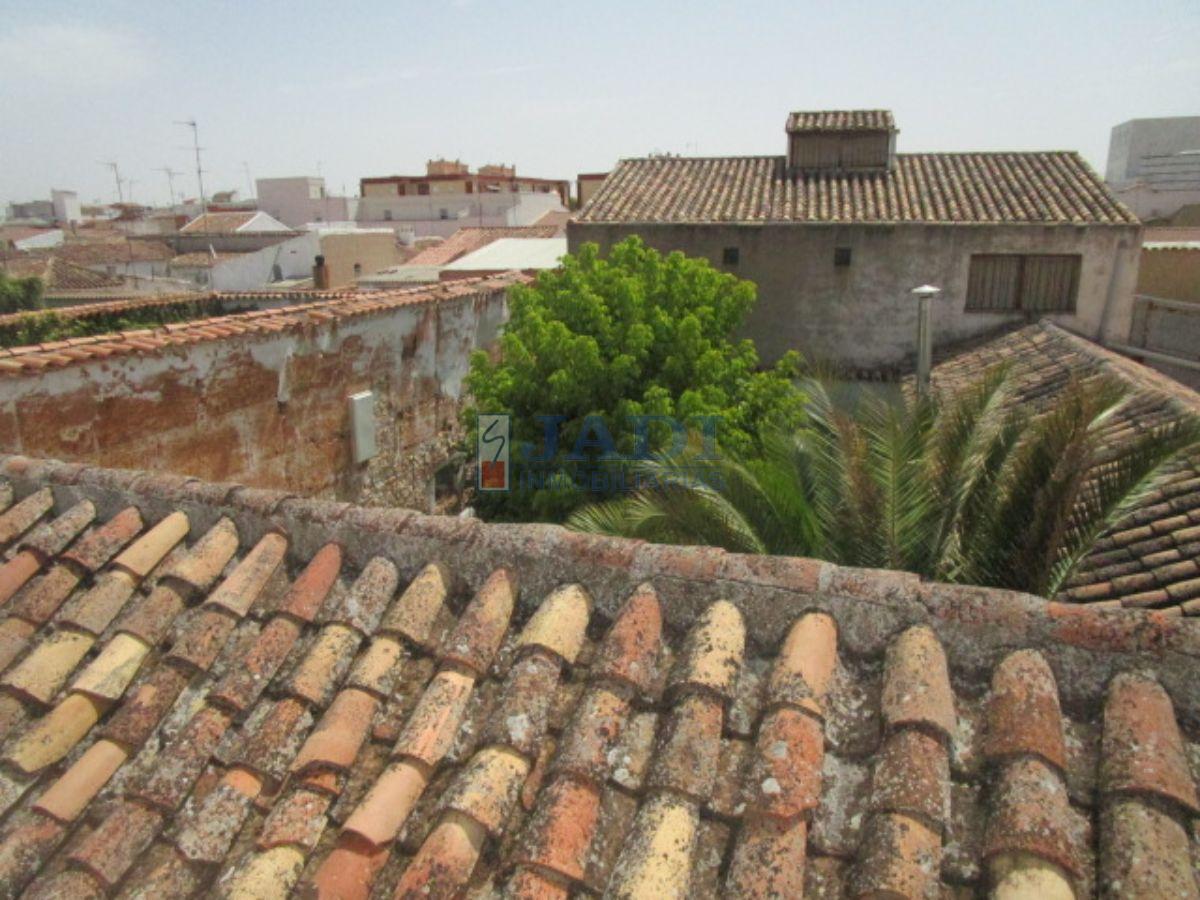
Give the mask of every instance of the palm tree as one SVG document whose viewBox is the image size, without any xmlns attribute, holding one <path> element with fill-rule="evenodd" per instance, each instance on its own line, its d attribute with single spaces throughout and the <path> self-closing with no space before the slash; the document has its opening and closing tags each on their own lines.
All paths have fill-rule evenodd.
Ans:
<svg viewBox="0 0 1200 900">
<path fill-rule="evenodd" d="M 985 372 L 973 386 L 941 400 L 908 396 L 892 401 L 874 392 L 854 404 L 834 401 L 823 382 L 806 383 L 808 423 L 794 433 L 769 435 L 761 457 L 701 461 L 693 455 L 654 458 L 635 467 L 644 487 L 627 497 L 582 508 L 572 515 L 567 526 L 583 531 L 640 538 L 656 542 L 715 545 L 737 552 L 813 556 L 842 564 L 908 570 L 939 580 L 1005 587 L 1051 596 L 1060 590 L 1103 533 L 1117 526 L 1133 511 L 1182 452 L 1200 449 L 1200 425 L 1190 421 L 1162 425 L 1114 447 L 1105 434 L 1127 400 L 1121 388 L 1108 380 L 1071 381 L 1050 410 L 1036 414 L 1020 404 L 1004 368 Z"/>
</svg>

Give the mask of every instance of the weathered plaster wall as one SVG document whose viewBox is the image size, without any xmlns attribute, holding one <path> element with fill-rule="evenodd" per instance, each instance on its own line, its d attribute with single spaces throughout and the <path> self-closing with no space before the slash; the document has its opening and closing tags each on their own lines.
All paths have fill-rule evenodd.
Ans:
<svg viewBox="0 0 1200 900">
<path fill-rule="evenodd" d="M 471 351 L 492 344 L 507 313 L 505 291 L 494 290 L 439 301 L 399 306 L 378 314 L 329 318 L 301 329 L 256 332 L 145 353 L 133 353 L 0 379 L 0 450 L 115 467 L 157 470 L 360 503 L 428 508 L 430 479 L 459 435 L 457 420 Z M 373 390 L 379 455 L 365 464 L 354 465 L 351 454 L 348 395 Z"/>
<path fill-rule="evenodd" d="M 933 310 L 935 346 L 990 332 L 1025 316 L 964 311 L 970 255 L 977 253 L 1055 253 L 1083 255 L 1076 314 L 1053 316 L 1056 322 L 1089 337 L 1128 340 L 1140 241 L 1138 226 L 972 226 L 608 225 L 571 222 L 568 227 L 569 248 L 574 251 L 587 240 L 599 243 L 603 251 L 633 233 L 661 251 L 677 250 L 712 260 L 716 265 L 757 284 L 759 299 L 748 320 L 744 333 L 755 340 L 762 358 L 770 362 L 789 349 L 861 369 L 894 366 L 915 355 L 916 304 L 908 291 L 927 282 L 943 288 Z M 849 246 L 853 257 L 849 267 L 834 267 L 834 249 Z M 721 266 L 724 248 L 737 247 L 740 261 L 736 266 Z"/>
</svg>

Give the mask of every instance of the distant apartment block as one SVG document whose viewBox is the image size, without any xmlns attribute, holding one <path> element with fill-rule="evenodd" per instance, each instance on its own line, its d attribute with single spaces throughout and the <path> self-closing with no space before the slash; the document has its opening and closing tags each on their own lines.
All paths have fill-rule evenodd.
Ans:
<svg viewBox="0 0 1200 900">
<path fill-rule="evenodd" d="M 299 229 L 311 223 L 353 222 L 357 216 L 358 198 L 330 195 L 327 191 L 324 179 L 320 177 L 300 176 L 298 177 L 262 178 L 256 180 L 256 187 L 258 208 L 291 228 Z"/>
<path fill-rule="evenodd" d="M 6 216 L 7 220 L 67 227 L 79 223 L 84 219 L 76 191 L 52 189 L 50 200 L 38 200 L 23 202 L 9 202 Z"/>
<path fill-rule="evenodd" d="M 531 225 L 547 213 L 566 209 L 569 202 L 569 181 L 518 176 L 514 166 L 486 165 L 472 172 L 466 164 L 456 160 L 429 160 L 425 175 L 402 175 L 362 178 L 358 222 L 389 226 L 410 237 L 449 236 L 461 227 L 510 227 Z"/>
<path fill-rule="evenodd" d="M 793 349 L 860 370 L 883 370 L 902 365 L 916 354 L 917 304 L 909 291 L 926 283 L 942 288 L 933 310 L 934 340 L 942 344 L 984 334 L 1013 323 L 1047 316 L 1090 338 L 1125 340 L 1129 335 L 1141 226 L 1076 152 L 978 153 L 897 153 L 894 117 L 886 110 L 793 113 L 786 122 L 786 154 L 719 158 L 656 157 L 622 160 L 567 228 L 571 251 L 592 240 L 605 249 L 633 234 L 655 248 L 708 258 L 714 265 L 757 284 L 759 299 L 744 328 L 767 361 Z"/>
<path fill-rule="evenodd" d="M 1200 206 L 1200 116 L 1135 119 L 1116 125 L 1112 130 L 1106 169 L 1106 181 L 1115 194 L 1142 220 L 1169 223 L 1184 207 Z"/>
</svg>

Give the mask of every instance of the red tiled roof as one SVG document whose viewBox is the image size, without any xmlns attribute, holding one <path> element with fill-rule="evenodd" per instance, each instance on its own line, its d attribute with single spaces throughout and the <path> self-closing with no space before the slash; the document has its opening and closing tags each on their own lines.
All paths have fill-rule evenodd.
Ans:
<svg viewBox="0 0 1200 900">
<path fill-rule="evenodd" d="M 1133 225 L 1138 221 L 1108 190 L 1100 178 L 1076 152 L 1032 152 L 1024 153 L 948 153 L 898 154 L 890 171 L 866 173 L 826 172 L 789 176 L 783 156 L 623 159 L 575 220 L 582 223 L 687 224 L 698 223 L 761 223 L 1110 224 Z"/>
<path fill-rule="evenodd" d="M 175 255 L 174 251 L 166 242 L 159 240 L 138 240 L 123 238 L 120 239 L 88 240 L 69 240 L 53 250 L 54 254 L 77 265 L 88 266 L 130 262 L 163 261 L 168 260 Z"/>
<path fill-rule="evenodd" d="M 11 277 L 17 278 L 36 277 L 41 279 L 46 292 L 92 290 L 124 286 L 123 279 L 94 271 L 71 263 L 55 255 L 39 254 L 7 258 L 0 262 L 0 267 Z"/>
<path fill-rule="evenodd" d="M 788 132 L 814 132 L 833 131 L 882 130 L 891 131 L 896 130 L 891 110 L 844 110 L 842 111 L 823 111 L 791 112 L 785 125 Z"/>
<path fill-rule="evenodd" d="M 438 302 L 443 299 L 502 289 L 526 278 L 517 274 L 464 279 L 443 284 L 361 293 L 352 290 L 286 292 L 303 301 L 292 305 L 199 319 L 156 327 L 76 338 L 24 347 L 0 348 L 0 376 L 16 376 L 118 355 L 163 352 L 171 347 L 222 339 L 233 335 L 304 329 L 315 321 L 378 314 L 400 306 Z M 208 299 L 232 303 L 257 300 L 279 302 L 282 291 L 214 292 L 203 296 Z M 145 301 L 123 301 L 130 308 L 196 301 L 196 296 L 156 298 Z M 96 304 L 90 314 L 115 312 L 113 305 Z M 0 326 L 11 323 L 16 318 L 40 313 L 25 313 L 0 318 Z"/>
<path fill-rule="evenodd" d="M 1013 402 L 1038 409 L 1051 405 L 1070 380 L 1105 377 L 1127 386 L 1131 398 L 1105 427 L 1102 438 L 1114 448 L 1136 435 L 1171 422 L 1200 417 L 1200 394 L 1160 373 L 1045 321 L 1033 324 L 977 346 L 951 355 L 933 369 L 934 388 L 953 390 L 965 386 L 987 368 L 1002 363 L 1010 366 L 1010 377 L 1017 388 Z M 1138 507 L 1121 526 L 1102 537 L 1060 599 L 1130 607 L 1175 607 L 1189 614 L 1200 613 L 1200 452 L 1181 458 L 1157 488 L 1139 502 Z"/>
<path fill-rule="evenodd" d="M 1200 632 L 1193 620 L 1151 612 L 1069 606 L 1003 591 L 922 583 L 915 576 L 584 536 L 541 525 L 499 525 L 333 503 L 179 477 L 2 457 L 0 489 L 0 672 L 0 884 L 31 896 L 145 895 L 330 896 L 606 896 L 643 897 L 941 896 L 1022 886 L 1033 896 L 1090 896 L 1108 884 L 1127 896 L 1195 895 L 1193 817 L 1200 811 L 1189 761 L 1198 751 Z"/>
<path fill-rule="evenodd" d="M 543 238 L 554 237 L 560 232 L 558 226 L 550 224 L 546 225 L 503 227 L 471 227 L 461 228 L 442 242 L 424 249 L 408 259 L 405 265 L 418 266 L 433 266 L 444 265 L 466 254 L 502 238 Z"/>
</svg>

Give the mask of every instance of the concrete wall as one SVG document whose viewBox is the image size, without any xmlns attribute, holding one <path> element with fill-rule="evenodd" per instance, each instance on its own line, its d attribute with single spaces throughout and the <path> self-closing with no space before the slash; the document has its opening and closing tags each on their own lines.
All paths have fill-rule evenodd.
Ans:
<svg viewBox="0 0 1200 900">
<path fill-rule="evenodd" d="M 754 339 L 764 361 L 772 361 L 788 349 L 799 350 L 812 359 L 828 359 L 856 369 L 885 369 L 915 357 L 916 303 L 908 291 L 927 282 L 943 288 L 933 310 L 935 344 L 943 344 L 994 331 L 1008 322 L 1023 321 L 1024 315 L 964 312 L 970 255 L 978 253 L 1042 253 L 1083 255 L 1076 314 L 1053 316 L 1054 320 L 1087 336 L 1126 341 L 1129 332 L 1141 229 L 1133 226 L 969 226 L 609 225 L 571 222 L 567 227 L 571 251 L 587 240 L 598 242 L 603 250 L 634 233 L 661 251 L 677 250 L 711 259 L 715 265 L 758 284 L 759 299 L 746 324 L 745 335 Z M 849 267 L 834 267 L 834 249 L 848 246 L 853 254 Z M 737 247 L 739 265 L 721 266 L 723 249 Z"/>
<path fill-rule="evenodd" d="M 330 272 L 330 288 L 352 286 L 356 279 L 356 264 L 361 275 L 368 275 L 403 262 L 395 235 L 390 231 L 363 231 L 359 233 L 335 232 L 321 235 L 320 246 Z"/>
<path fill-rule="evenodd" d="M 1142 249 L 1136 293 L 1164 299 L 1200 302 L 1200 248 L 1194 249 Z"/>
<path fill-rule="evenodd" d="M 351 197 L 327 196 L 324 179 L 312 177 L 260 178 L 256 182 L 257 201 L 260 209 L 292 228 L 301 228 L 307 224 L 317 222 L 353 221 L 356 217 L 358 199 Z"/>
<path fill-rule="evenodd" d="M 277 332 L 256 332 L 148 353 L 123 354 L 30 375 L 0 378 L 0 450 L 122 468 L 150 469 L 364 503 L 428 508 L 432 473 L 445 462 L 459 433 L 457 421 L 471 351 L 492 345 L 507 312 L 505 291 L 494 290 L 426 303 L 395 307 L 377 314 L 337 318 Z M 364 389 L 374 392 L 379 455 L 362 465 L 352 463 L 347 397 Z"/>
</svg>

